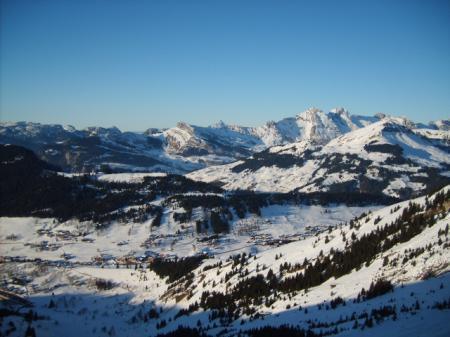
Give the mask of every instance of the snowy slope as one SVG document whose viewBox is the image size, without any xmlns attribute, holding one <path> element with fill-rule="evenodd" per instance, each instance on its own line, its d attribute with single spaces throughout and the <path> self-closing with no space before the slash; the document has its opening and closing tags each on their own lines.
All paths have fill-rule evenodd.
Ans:
<svg viewBox="0 0 450 337">
<path fill-rule="evenodd" d="M 8 262 L 0 264 L 6 285 L 24 289 L 22 296 L 33 303 L 33 311 L 38 315 L 26 324 L 25 318 L 17 315 L 6 315 L 0 330 L 4 334 L 14 324 L 15 330 L 10 331 L 10 336 L 23 336 L 29 324 L 34 328 L 38 336 L 99 336 L 153 336 L 175 330 L 179 325 L 202 328 L 208 335 L 234 336 L 241 332 L 264 326 L 277 327 L 286 324 L 317 333 L 323 332 L 335 336 L 375 336 L 388 334 L 394 336 L 447 336 L 450 332 L 448 321 L 449 306 L 444 304 L 450 297 L 450 249 L 448 227 L 450 222 L 448 186 L 442 193 L 419 198 L 376 210 L 351 222 L 292 243 L 269 249 L 250 257 L 238 258 L 235 263 L 226 255 L 204 260 L 201 265 L 193 270 L 191 276 L 171 282 L 146 268 L 132 268 L 73 264 L 60 267 L 44 263 Z M 301 269 L 286 269 L 286 263 L 291 265 L 302 264 L 305 259 L 312 263 L 322 263 L 324 258 L 349 249 L 353 243 L 395 222 L 407 213 L 410 224 L 416 217 L 425 216 L 428 222 L 412 235 L 378 253 L 361 265 L 338 277 L 327 278 L 306 289 L 286 292 L 270 292 L 261 303 L 252 301 L 248 305 L 236 298 L 239 314 L 229 319 L 227 310 L 236 311 L 222 301 L 225 316 L 220 316 L 218 310 L 197 308 L 195 304 L 202 303 L 202 293 L 213 292 L 226 295 L 232 294 L 241 282 L 260 275 L 268 282 L 271 269 L 279 283 L 305 271 Z M 393 290 L 373 298 L 357 300 L 362 288 L 368 290 L 372 282 L 381 279 L 393 283 Z M 19 253 L 2 245 L 2 255 L 14 255 Z M 1 301 L 2 308 L 17 308 L 11 300 Z M 18 220 L 10 219 L 17 224 L 10 226 L 29 234 Z M 29 309 L 25 307 L 19 310 L 25 315 Z M 403 230 L 392 231 L 391 238 Z M 28 251 L 26 255 L 33 258 L 33 251 Z M 409 211 L 411 205 L 416 205 L 413 211 Z"/>
<path fill-rule="evenodd" d="M 225 256 L 237 251 L 261 251 L 271 248 L 265 243 L 271 240 L 275 241 L 288 237 L 296 239 L 316 230 L 330 226 L 335 226 L 371 210 L 379 209 L 381 206 L 355 206 L 349 207 L 343 204 L 337 205 L 274 205 L 262 208 L 260 217 L 250 213 L 243 219 L 236 218 L 230 221 L 230 234 L 221 234 L 221 239 L 216 241 L 214 245 L 201 239 L 214 234 L 210 231 L 200 235 L 195 232 L 195 221 L 202 218 L 204 210 L 199 207 L 195 210 L 191 221 L 182 224 L 174 219 L 174 214 L 184 212 L 184 208 L 169 204 L 164 209 L 162 222 L 158 227 L 152 226 L 153 217 L 142 223 L 116 221 L 100 231 L 91 221 L 79 221 L 75 219 L 60 222 L 52 218 L 0 217 L 0 242 L 5 243 L 0 249 L 0 256 L 12 255 L 16 256 L 39 257 L 47 260 L 60 261 L 63 252 L 73 254 L 76 261 L 88 262 L 100 253 L 112 254 L 116 257 L 130 255 L 141 256 L 149 249 L 160 254 L 176 254 L 180 256 L 188 256 L 206 249 L 212 253 Z M 55 249 L 39 249 L 39 245 L 45 241 L 46 245 Z M 164 199 L 159 199 L 153 203 L 158 206 L 164 203 Z M 126 209 L 139 208 L 141 205 L 133 205 Z M 125 182 L 114 178 L 113 182 Z M 129 182 L 139 178 L 134 176 Z M 265 240 L 254 241 L 259 237 Z"/>
<path fill-rule="evenodd" d="M 302 141 L 286 145 L 273 147 L 250 158 L 226 165 L 206 168 L 186 175 L 191 179 L 209 182 L 219 182 L 227 189 L 246 189 L 269 192 L 286 192 L 296 190 L 303 192 L 330 191 L 342 192 L 352 191 L 380 193 L 399 198 L 407 198 L 432 186 L 446 183 L 450 165 L 449 146 L 442 140 L 426 138 L 416 133 L 405 125 L 405 120 L 397 118 L 385 118 L 377 122 L 355 130 L 333 139 L 322 147 L 311 141 Z"/>
<path fill-rule="evenodd" d="M 113 174 L 102 174 L 98 176 L 98 180 L 108 182 L 116 182 L 123 183 L 121 182 L 130 183 L 139 183 L 143 181 L 145 177 L 159 177 L 166 176 L 166 174 L 164 173 L 117 173 Z"/>
<path fill-rule="evenodd" d="M 418 300 L 424 310 L 417 309 L 416 314 L 426 321 L 434 315 L 433 310 L 429 310 L 438 299 L 445 300 L 450 294 L 448 287 L 450 264 L 449 234 L 444 234 L 450 223 L 449 205 L 447 196 L 446 206 L 436 214 L 434 222 L 407 241 L 397 244 L 381 253 L 360 268 L 338 278 L 330 278 L 319 285 L 304 291 L 291 292 L 289 296 L 270 295 L 275 300 L 269 308 L 265 305 L 252 305 L 254 309 L 266 317 L 258 318 L 256 314 L 253 319 L 245 315 L 239 318 L 245 319 L 244 326 L 238 321 L 231 324 L 230 331 L 269 324 L 277 325 L 286 324 L 299 324 L 306 327 L 308 318 L 322 322 L 333 322 L 346 315 L 350 316 L 352 312 L 370 312 L 371 308 L 375 308 L 386 305 L 411 306 Z M 212 291 L 228 293 L 241 281 L 260 274 L 267 276 L 270 268 L 276 273 L 286 263 L 302 263 L 305 258 L 309 261 L 322 260 L 321 256 L 333 255 L 332 251 L 345 250 L 349 243 L 388 225 L 400 217 L 409 206 L 410 202 L 404 202 L 373 212 L 350 225 L 340 226 L 334 230 L 325 231 L 319 235 L 258 254 L 253 258 L 247 259 L 242 268 L 250 272 L 243 277 L 240 272 L 232 271 L 236 268 L 230 263 L 224 263 L 223 267 L 201 272 L 201 267 L 197 269 L 196 277 L 193 281 L 193 296 L 187 300 L 176 303 L 183 307 L 200 300 L 203 291 Z M 373 300 L 354 303 L 350 302 L 357 297 L 362 288 L 369 289 L 371 282 L 381 278 L 391 281 L 396 287 L 393 294 L 385 295 Z M 440 328 L 433 327 L 431 335 L 444 335 L 450 331 L 443 316 L 435 312 L 439 318 L 432 322 Z M 338 297 L 344 298 L 348 305 L 336 310 L 317 309 L 318 304 L 329 304 L 330 300 Z M 434 200 L 433 196 L 429 198 L 421 197 L 411 202 L 422 207 Z M 341 335 L 351 335 L 351 324 L 341 323 L 340 326 L 347 331 Z M 283 272 L 280 277 L 282 281 L 297 272 Z M 399 316 L 399 320 L 412 319 L 410 312 Z M 235 275 L 228 278 L 229 282 L 223 282 L 222 277 L 228 273 Z M 399 328 L 398 324 L 386 323 L 395 330 Z M 310 312 L 299 312 L 299 304 Z M 415 329 L 420 327 L 419 322 L 413 322 Z M 440 278 L 433 280 L 433 276 L 444 275 Z M 427 321 L 426 328 L 434 326 Z M 182 323 L 189 324 L 188 319 Z M 419 255 L 410 255 L 414 252 Z"/>
</svg>

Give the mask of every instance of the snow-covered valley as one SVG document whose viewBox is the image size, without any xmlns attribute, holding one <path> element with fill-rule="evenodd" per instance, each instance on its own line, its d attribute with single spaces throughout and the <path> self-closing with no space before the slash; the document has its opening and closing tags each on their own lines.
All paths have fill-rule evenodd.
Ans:
<svg viewBox="0 0 450 337">
<path fill-rule="evenodd" d="M 118 240 L 134 237 L 136 241 L 144 239 L 143 232 L 150 230 L 144 225 L 134 232 L 131 226 L 114 225 L 107 233 L 83 236 L 96 241 L 83 242 L 76 235 L 61 239 L 57 233 L 75 232 L 83 227 L 81 223 L 71 222 L 60 224 L 49 219 L 21 218 L 1 218 L 2 292 L 4 308 L 17 308 L 19 304 L 9 292 L 19 294 L 22 301 L 27 301 L 17 313 L 3 319 L 1 330 L 3 334 L 22 336 L 29 325 L 33 327 L 38 335 L 53 336 L 75 336 L 81 334 L 88 336 L 151 336 L 176 330 L 180 326 L 197 329 L 209 335 L 235 336 L 240 333 L 252 334 L 258 328 L 268 326 L 280 329 L 272 332 L 279 335 L 285 326 L 296 327 L 290 333 L 304 331 L 318 335 L 329 334 L 341 336 L 372 336 L 389 332 L 394 336 L 421 335 L 446 336 L 450 331 L 448 323 L 450 253 L 448 231 L 450 219 L 448 188 L 436 196 L 424 197 L 383 208 L 365 209 L 369 214 L 339 226 L 334 218 L 340 208 L 304 207 L 285 209 L 272 206 L 262 210 L 262 218 L 283 222 L 299 223 L 295 230 L 305 229 L 301 221 L 308 223 L 313 219 L 323 226 L 308 234 L 291 242 L 260 249 L 258 243 L 252 243 L 246 250 L 241 246 L 234 252 L 220 253 L 220 246 L 231 248 L 227 241 L 239 240 L 237 234 L 230 234 L 218 240 L 209 258 L 205 256 L 191 272 L 171 282 L 150 267 L 152 259 L 125 261 L 117 256 L 135 248 L 133 240 L 122 246 L 116 246 Z M 316 261 L 316 265 L 335 252 L 348 250 L 354 243 L 408 215 L 411 219 L 431 212 L 425 226 L 418 225 L 420 230 L 383 249 L 357 268 L 338 277 L 325 278 L 316 285 L 301 289 L 282 290 L 282 283 L 303 270 L 305 261 Z M 275 277 L 279 288 L 262 295 L 251 295 L 249 303 L 236 301 L 237 309 L 230 309 L 226 297 L 221 309 L 208 308 L 203 294 L 233 294 L 245 280 L 257 280 L 260 276 L 268 282 Z M 373 297 L 361 295 L 363 287 L 368 292 L 375 280 L 387 280 L 394 288 Z M 179 244 L 171 245 L 172 252 L 183 254 L 182 239 Z M 32 248 L 33 239 L 47 241 L 44 248 L 38 245 Z M 163 245 L 154 251 L 163 254 L 170 245 Z M 101 261 L 89 258 L 97 255 L 105 257 Z M 178 330 L 181 335 L 195 330 Z M 241 313 L 237 317 L 229 310 L 237 310 Z M 163 232 L 169 224 L 163 223 L 160 228 Z M 248 226 L 255 225 L 255 221 L 247 221 Z M 290 214 L 281 221 L 281 214 Z M 29 309 L 33 312 L 30 319 L 27 315 Z M 248 297 L 243 293 L 241 301 Z M 362 209 L 353 209 L 356 214 Z M 290 234 L 284 225 L 285 234 Z"/>
</svg>

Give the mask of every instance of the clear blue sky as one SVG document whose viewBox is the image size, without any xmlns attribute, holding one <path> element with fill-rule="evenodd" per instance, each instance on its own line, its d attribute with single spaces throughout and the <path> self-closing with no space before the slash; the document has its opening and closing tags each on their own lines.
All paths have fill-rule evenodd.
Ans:
<svg viewBox="0 0 450 337">
<path fill-rule="evenodd" d="M 255 125 L 293 115 L 313 105 L 326 110 L 342 105 L 353 113 L 370 115 L 380 111 L 421 121 L 450 117 L 450 0 L 330 1 L 225 1 L 53 0 L 1 0 L 1 61 L 0 120 L 21 120 L 68 124 L 83 127 L 90 125 L 117 126 L 124 130 L 143 130 L 149 127 L 169 127 L 182 120 L 199 125 L 209 125 L 219 120 L 247 125 Z"/>
</svg>

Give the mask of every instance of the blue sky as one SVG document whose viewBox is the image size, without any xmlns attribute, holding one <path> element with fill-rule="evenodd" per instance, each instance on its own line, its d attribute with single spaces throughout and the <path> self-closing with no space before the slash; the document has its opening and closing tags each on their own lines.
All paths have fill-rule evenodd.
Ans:
<svg viewBox="0 0 450 337">
<path fill-rule="evenodd" d="M 313 105 L 328 110 L 337 106 L 345 106 L 351 113 L 371 115 L 377 111 L 406 116 L 414 120 L 423 121 L 450 117 L 450 1 L 427 0 L 351 1 L 224 1 L 54 0 L 1 0 L 0 120 L 21 120 L 67 124 L 83 127 L 91 125 L 116 126 L 124 130 L 143 130 L 149 127 L 169 127 L 181 120 L 200 125 L 209 125 L 219 120 L 246 125 L 256 125 L 294 115 Z"/>
</svg>

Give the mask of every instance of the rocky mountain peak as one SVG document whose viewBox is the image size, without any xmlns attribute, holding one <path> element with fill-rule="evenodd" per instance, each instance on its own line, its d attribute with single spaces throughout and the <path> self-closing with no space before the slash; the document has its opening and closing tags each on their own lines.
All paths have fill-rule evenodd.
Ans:
<svg viewBox="0 0 450 337">
<path fill-rule="evenodd" d="M 193 133 L 194 131 L 193 127 L 187 123 L 181 121 L 176 124 L 176 127 L 182 130 L 186 131 L 190 133 Z"/>
<path fill-rule="evenodd" d="M 219 121 L 211 126 L 213 128 L 219 128 L 217 129 L 224 128 L 229 128 L 229 127 L 223 120 L 219 120 Z"/>
<path fill-rule="evenodd" d="M 300 120 L 312 122 L 316 121 L 322 115 L 324 115 L 323 111 L 315 107 L 310 107 L 312 108 L 309 108 L 305 111 L 297 115 L 297 119 Z"/>
<path fill-rule="evenodd" d="M 349 115 L 349 111 L 342 107 L 336 107 L 338 108 L 334 108 L 330 110 L 330 112 L 338 115 L 343 115 L 348 117 Z"/>
</svg>

